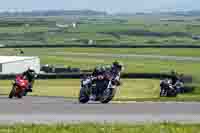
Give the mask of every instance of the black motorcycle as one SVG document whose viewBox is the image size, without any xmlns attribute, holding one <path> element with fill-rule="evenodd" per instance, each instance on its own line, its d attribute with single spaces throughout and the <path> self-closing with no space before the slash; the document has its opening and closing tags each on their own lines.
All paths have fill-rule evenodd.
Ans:
<svg viewBox="0 0 200 133">
<path fill-rule="evenodd" d="M 82 80 L 81 81 L 81 87 L 79 95 L 79 102 L 82 103 L 86 103 L 91 100 L 92 101 L 100 101 L 102 103 L 108 103 L 112 100 L 115 95 L 117 88 L 117 87 L 116 83 L 112 80 L 101 78 L 99 78 L 101 79 L 88 77 Z M 95 98 L 93 97 L 90 96 L 95 96 Z"/>
<path fill-rule="evenodd" d="M 176 87 L 172 85 L 172 83 L 170 79 L 166 79 L 162 81 L 161 80 L 160 87 L 160 97 L 176 97 L 178 93 Z"/>
</svg>

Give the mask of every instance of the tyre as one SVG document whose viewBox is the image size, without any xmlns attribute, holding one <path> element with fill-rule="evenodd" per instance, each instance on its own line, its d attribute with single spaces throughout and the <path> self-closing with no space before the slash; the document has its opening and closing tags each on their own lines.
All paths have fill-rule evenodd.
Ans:
<svg viewBox="0 0 200 133">
<path fill-rule="evenodd" d="M 174 89 L 169 91 L 168 92 L 167 96 L 170 97 L 176 97 L 177 95 L 177 91 Z"/>
<path fill-rule="evenodd" d="M 116 91 L 117 90 L 113 88 L 110 88 L 106 89 L 103 93 L 103 95 L 100 101 L 101 103 L 106 104 L 110 102 L 113 98 L 115 95 Z"/>
<path fill-rule="evenodd" d="M 13 86 L 9 94 L 9 98 L 12 99 L 16 92 L 16 86 Z"/>
<path fill-rule="evenodd" d="M 80 91 L 79 98 L 79 102 L 83 104 L 87 103 L 89 101 L 89 97 L 87 93 L 87 90 L 85 88 L 81 88 Z"/>
<path fill-rule="evenodd" d="M 20 98 L 22 98 L 24 96 L 25 92 L 25 90 L 24 90 L 20 92 L 17 97 Z"/>
</svg>

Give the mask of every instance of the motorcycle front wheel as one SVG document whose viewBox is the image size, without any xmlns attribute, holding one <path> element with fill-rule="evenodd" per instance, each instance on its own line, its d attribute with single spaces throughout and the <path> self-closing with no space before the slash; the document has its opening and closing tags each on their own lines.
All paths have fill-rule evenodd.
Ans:
<svg viewBox="0 0 200 133">
<path fill-rule="evenodd" d="M 22 98 L 24 96 L 25 92 L 25 90 L 21 90 L 23 91 L 19 92 L 17 96 L 18 98 Z"/>
<path fill-rule="evenodd" d="M 88 96 L 86 88 L 81 87 L 83 88 L 80 89 L 79 98 L 79 102 L 83 104 L 87 103 L 89 100 L 89 96 Z"/>
<path fill-rule="evenodd" d="M 175 89 L 173 90 L 168 91 L 168 92 L 167 96 L 170 97 L 176 97 L 177 95 L 177 91 Z"/>
</svg>

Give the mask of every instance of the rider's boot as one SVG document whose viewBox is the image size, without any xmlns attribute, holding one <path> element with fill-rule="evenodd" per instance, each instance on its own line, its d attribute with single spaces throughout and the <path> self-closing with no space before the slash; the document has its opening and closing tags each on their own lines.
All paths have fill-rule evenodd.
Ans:
<svg viewBox="0 0 200 133">
<path fill-rule="evenodd" d="M 26 90 L 24 93 L 24 96 L 26 96 L 28 92 Z"/>
<path fill-rule="evenodd" d="M 29 92 L 33 92 L 32 87 L 31 89 L 30 87 Z"/>
<path fill-rule="evenodd" d="M 34 91 L 32 89 L 32 84 L 29 84 L 28 89 L 27 91 L 30 92 Z"/>
</svg>

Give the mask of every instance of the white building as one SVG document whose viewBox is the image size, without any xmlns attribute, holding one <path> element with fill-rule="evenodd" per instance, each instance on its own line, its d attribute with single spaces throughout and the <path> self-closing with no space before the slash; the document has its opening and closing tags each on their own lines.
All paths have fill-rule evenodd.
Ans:
<svg viewBox="0 0 200 133">
<path fill-rule="evenodd" d="M 62 28 L 68 28 L 70 26 L 67 24 L 56 24 L 57 27 Z"/>
<path fill-rule="evenodd" d="M 73 24 L 72 22 L 72 27 L 75 28 L 77 27 L 77 23 L 75 21 Z"/>
<path fill-rule="evenodd" d="M 36 72 L 37 73 L 41 72 L 40 71 L 40 59 L 37 57 L 32 57 L 16 56 L 0 56 L 0 74 L 18 74 L 24 72 L 28 67 L 32 67 Z"/>
</svg>

